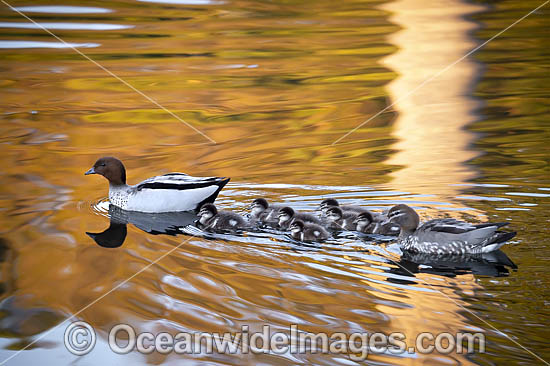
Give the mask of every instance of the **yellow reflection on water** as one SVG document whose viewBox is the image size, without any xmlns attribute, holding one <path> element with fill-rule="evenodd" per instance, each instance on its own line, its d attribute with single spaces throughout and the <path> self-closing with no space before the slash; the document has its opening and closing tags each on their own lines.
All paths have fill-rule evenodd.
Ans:
<svg viewBox="0 0 550 366">
<path fill-rule="evenodd" d="M 403 30 L 389 36 L 390 41 L 400 47 L 399 51 L 385 58 L 383 63 L 399 73 L 399 77 L 389 83 L 388 88 L 393 98 L 398 115 L 393 134 L 400 140 L 393 146 L 399 151 L 389 158 L 388 163 L 403 167 L 392 172 L 392 185 L 399 189 L 406 189 L 430 182 L 430 193 L 454 194 L 453 189 L 449 184 L 467 181 L 475 176 L 475 172 L 463 163 L 477 156 L 470 146 L 475 136 L 463 128 L 476 120 L 475 111 L 481 104 L 470 97 L 472 84 L 481 67 L 470 59 L 463 60 L 408 96 L 413 91 L 426 80 L 459 59 L 477 45 L 468 35 L 477 27 L 474 23 L 465 19 L 467 15 L 483 10 L 485 7 L 456 0 L 400 0 L 383 5 L 385 9 L 393 12 L 392 21 L 402 26 Z"/>
</svg>

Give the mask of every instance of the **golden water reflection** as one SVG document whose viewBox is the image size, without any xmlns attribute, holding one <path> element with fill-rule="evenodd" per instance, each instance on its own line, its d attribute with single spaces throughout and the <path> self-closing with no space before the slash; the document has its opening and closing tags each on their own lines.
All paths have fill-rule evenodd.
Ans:
<svg viewBox="0 0 550 366">
<path fill-rule="evenodd" d="M 292 322 L 309 332 L 404 332 L 411 342 L 419 331 L 481 330 L 492 337 L 492 349 L 499 347 L 499 354 L 477 355 L 479 362 L 462 355 L 374 355 L 368 359 L 381 364 L 471 364 L 513 358 L 518 350 L 502 336 L 494 334 L 460 307 L 467 307 L 514 333 L 538 324 L 538 310 L 515 311 L 525 322 L 511 322 L 500 306 L 542 307 L 544 297 L 533 288 L 528 304 L 520 298 L 538 269 L 527 241 L 543 252 L 546 239 L 537 231 L 548 200 L 544 195 L 544 169 L 535 169 L 540 178 L 528 188 L 513 185 L 514 171 L 503 169 L 487 156 L 478 166 L 467 168 L 464 162 L 479 155 L 472 144 L 480 142 L 463 128 L 474 121 L 477 102 L 469 97 L 480 67 L 468 59 L 420 90 L 417 95 L 396 105 L 395 111 L 378 117 L 334 147 L 331 143 L 380 110 L 474 45 L 467 33 L 477 28 L 464 16 L 484 8 L 455 1 L 436 3 L 358 1 L 301 3 L 240 1 L 191 6 L 140 2 L 102 3 L 102 8 L 112 10 L 90 20 L 86 15 L 34 14 L 42 22 L 60 21 L 123 24 L 134 28 L 99 31 L 58 31 L 68 42 L 99 44 L 86 53 L 219 142 L 213 145 L 71 51 L 44 49 L 1 50 L 0 71 L 2 155 L 0 229 L 2 286 L 0 355 L 6 358 L 64 318 L 76 312 L 186 240 L 179 248 L 78 315 L 96 328 L 100 339 L 97 351 L 80 360 L 66 353 L 57 330 L 14 359 L 25 365 L 41 360 L 51 364 L 85 361 L 115 364 L 120 361 L 103 344 L 113 324 L 129 322 L 139 331 L 235 331 L 245 324 L 254 332 L 266 324 L 284 332 Z M 485 214 L 496 220 L 510 220 L 524 242 L 505 249 L 531 265 L 516 274 L 500 267 L 491 274 L 480 274 L 466 268 L 442 273 L 425 264 L 412 275 L 399 271 L 396 246 L 344 237 L 318 246 L 300 246 L 279 234 L 210 239 L 152 234 L 134 221 L 113 228 L 119 237 L 109 249 L 96 244 L 88 233 L 101 233 L 110 226 L 108 211 L 98 209 L 108 189 L 101 177 L 82 175 L 100 155 L 117 155 L 127 165 L 129 182 L 134 183 L 155 174 L 181 170 L 194 175 L 225 175 L 233 178 L 217 201 L 221 207 L 244 213 L 251 200 L 261 195 L 311 212 L 327 196 L 381 210 L 400 201 L 416 206 L 424 218 L 447 215 L 478 220 Z M 186 357 L 185 362 L 232 364 L 350 364 L 347 355 L 202 355 Z M 6 28 L 3 39 L 45 41 L 45 36 L 34 31 Z M 482 170 L 507 181 L 499 185 L 465 185 Z M 180 362 L 177 356 L 155 354 L 122 359 L 139 363 Z M 540 155 L 517 155 L 525 180 Z M 483 151 L 522 143 L 509 136 L 498 137 L 498 146 L 483 140 Z M 14 13 L 1 9 L 2 22 L 22 22 Z M 499 130 L 489 122 L 473 128 Z M 506 102 L 520 112 L 521 103 Z M 510 196 L 513 192 L 539 196 Z M 456 196 L 467 191 L 468 200 Z M 425 281 L 447 296 L 435 292 Z"/>
<path fill-rule="evenodd" d="M 479 74 L 481 66 L 469 58 L 455 63 L 478 44 L 468 35 L 478 26 L 466 18 L 470 14 L 484 10 L 484 6 L 453 0 L 440 1 L 400 0 L 383 5 L 385 9 L 392 12 L 391 20 L 404 28 L 388 37 L 400 50 L 382 60 L 385 64 L 400 75 L 387 86 L 393 98 L 398 115 L 393 133 L 399 140 L 393 146 L 399 151 L 390 157 L 387 163 L 398 165 L 403 168 L 392 171 L 392 185 L 404 189 L 429 181 L 443 183 L 431 187 L 432 193 L 455 194 L 461 190 L 458 186 L 453 191 L 446 182 L 467 182 L 477 174 L 465 163 L 477 155 L 470 147 L 476 136 L 464 128 L 478 118 L 475 112 L 482 104 L 470 96 L 473 81 Z M 454 64 L 455 65 L 444 72 L 439 72 Z"/>
</svg>

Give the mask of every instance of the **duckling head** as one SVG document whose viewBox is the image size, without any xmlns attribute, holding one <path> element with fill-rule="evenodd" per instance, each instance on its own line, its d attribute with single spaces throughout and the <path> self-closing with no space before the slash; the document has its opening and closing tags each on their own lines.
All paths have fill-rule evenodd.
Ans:
<svg viewBox="0 0 550 366">
<path fill-rule="evenodd" d="M 252 216 L 253 215 L 258 215 L 260 214 L 267 209 L 269 205 L 266 199 L 262 198 L 258 198 L 254 200 L 250 206 Z"/>
<path fill-rule="evenodd" d="M 304 231 L 304 223 L 301 221 L 300 220 L 296 220 L 291 224 L 289 229 L 290 229 L 291 234 L 298 234 Z"/>
<path fill-rule="evenodd" d="M 201 208 L 198 214 L 199 218 L 199 222 L 205 226 L 208 221 L 208 220 L 215 216 L 218 212 L 218 211 L 215 205 L 211 203 L 205 203 Z"/>
<path fill-rule="evenodd" d="M 284 207 L 280 209 L 278 216 L 279 221 L 279 225 L 282 226 L 282 224 L 290 220 L 291 220 L 294 215 L 295 212 L 294 211 L 291 207 Z"/>
<path fill-rule="evenodd" d="M 343 215 L 343 213 L 341 209 L 337 206 L 330 206 L 326 211 L 327 218 L 330 220 L 335 222 L 342 219 Z"/>
<path fill-rule="evenodd" d="M 319 207 L 319 208 L 325 215 L 328 208 L 333 207 L 338 207 L 339 205 L 338 201 L 334 199 L 330 198 L 322 201 Z"/>
<path fill-rule="evenodd" d="M 356 230 L 361 231 L 362 231 L 373 222 L 373 218 L 370 212 L 363 212 L 357 216 L 353 222 L 356 226 Z"/>
</svg>

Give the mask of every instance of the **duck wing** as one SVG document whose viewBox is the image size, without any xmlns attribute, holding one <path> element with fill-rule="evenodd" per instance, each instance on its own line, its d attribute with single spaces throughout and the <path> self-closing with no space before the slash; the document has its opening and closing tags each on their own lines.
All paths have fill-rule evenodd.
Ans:
<svg viewBox="0 0 550 366">
<path fill-rule="evenodd" d="M 145 180 L 136 185 L 135 188 L 138 192 L 144 189 L 164 189 L 183 190 L 203 188 L 215 185 L 223 187 L 229 180 L 229 178 L 223 177 L 196 177 L 190 176 L 184 173 L 170 173 L 164 175 L 152 177 Z"/>
<path fill-rule="evenodd" d="M 230 178 L 220 177 L 194 177 L 181 173 L 171 173 L 165 175 L 153 177 L 145 180 L 129 189 L 128 198 L 127 209 L 131 211 L 152 212 L 169 212 L 198 210 L 204 203 L 213 203 L 218 194 L 225 185 L 229 182 Z"/>
<path fill-rule="evenodd" d="M 473 224 L 461 221 L 455 219 L 449 218 L 447 219 L 437 219 L 431 220 L 422 225 L 419 230 L 453 234 L 463 234 L 474 231 L 480 229 L 492 228 L 493 232 L 497 229 L 503 226 L 508 225 L 508 223 L 493 223 Z"/>
<path fill-rule="evenodd" d="M 497 229 L 509 223 L 495 223 L 473 224 L 453 219 L 435 219 L 427 222 L 418 229 L 416 234 L 420 242 L 432 243 L 436 243 L 440 244 L 442 248 L 449 244 L 456 245 L 462 242 L 462 246 L 466 246 L 472 248 L 481 247 L 492 243 L 496 240 L 501 241 L 500 235 Z"/>
</svg>

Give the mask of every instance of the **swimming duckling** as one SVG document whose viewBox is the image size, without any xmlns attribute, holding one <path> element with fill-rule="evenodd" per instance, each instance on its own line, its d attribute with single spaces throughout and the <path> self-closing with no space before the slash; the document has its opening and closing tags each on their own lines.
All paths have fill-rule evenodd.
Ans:
<svg viewBox="0 0 550 366">
<path fill-rule="evenodd" d="M 330 235 L 322 226 L 316 224 L 310 223 L 305 223 L 300 220 L 294 220 L 290 226 L 291 235 L 294 239 L 302 241 L 320 241 L 328 239 Z"/>
<path fill-rule="evenodd" d="M 342 211 L 347 212 L 354 212 L 352 213 L 358 214 L 366 211 L 368 212 L 369 211 L 360 206 L 352 205 L 340 205 L 338 201 L 335 199 L 330 198 L 322 201 L 319 207 L 319 208 L 325 215 L 327 210 L 331 207 L 339 207 Z"/>
<path fill-rule="evenodd" d="M 376 228 L 376 224 L 372 221 L 374 221 L 372 215 L 368 212 L 363 212 L 356 216 L 355 220 L 353 222 L 355 225 L 355 230 L 364 233 L 373 233 L 374 229 Z"/>
<path fill-rule="evenodd" d="M 283 206 L 276 204 L 269 204 L 267 200 L 263 198 L 256 198 L 250 206 L 251 211 L 250 222 L 263 224 L 274 227 L 278 226 L 278 215 L 279 209 Z"/>
<path fill-rule="evenodd" d="M 295 220 L 301 220 L 301 221 L 315 224 L 319 225 L 321 224 L 320 220 L 316 217 L 310 214 L 299 212 L 295 212 L 292 208 L 287 206 L 280 209 L 278 216 L 278 223 L 279 227 L 283 229 L 287 229 Z"/>
<path fill-rule="evenodd" d="M 228 231 L 241 229 L 245 229 L 247 226 L 246 220 L 241 216 L 231 211 L 219 210 L 217 208 L 214 204 L 208 203 L 202 206 L 198 214 L 199 218 L 198 223 L 200 228 L 209 231 Z"/>
<path fill-rule="evenodd" d="M 388 214 L 388 222 L 400 224 L 401 230 L 399 241 L 404 250 L 415 253 L 439 254 L 472 254 L 487 253 L 499 249 L 507 241 L 515 236 L 517 232 L 503 232 L 497 230 L 509 223 L 494 223 L 472 224 L 450 218 L 430 220 L 419 227 L 419 217 L 415 210 L 405 204 L 400 204 L 391 208 Z"/>
<path fill-rule="evenodd" d="M 327 227 L 332 230 L 356 230 L 356 224 L 354 222 L 358 215 L 351 211 L 343 211 L 340 207 L 336 206 L 332 206 L 327 209 L 326 213 L 327 217 Z"/>
<path fill-rule="evenodd" d="M 372 234 L 377 234 L 387 236 L 399 236 L 401 229 L 399 225 L 395 223 L 391 222 L 378 222 L 374 221 L 372 216 L 369 212 L 365 212 L 358 215 L 354 221 L 355 226 L 356 224 L 355 230 L 363 233 Z"/>
</svg>

